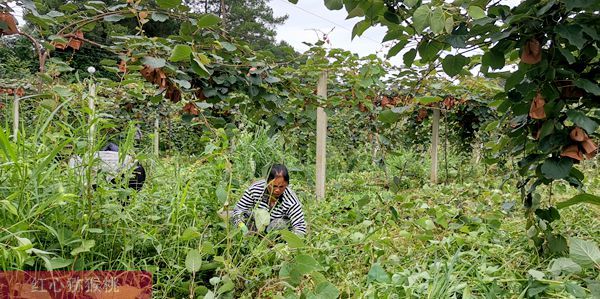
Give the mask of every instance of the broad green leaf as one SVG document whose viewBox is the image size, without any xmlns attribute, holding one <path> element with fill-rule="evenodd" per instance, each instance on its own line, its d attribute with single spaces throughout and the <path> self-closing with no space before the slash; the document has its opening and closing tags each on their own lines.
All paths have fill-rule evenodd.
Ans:
<svg viewBox="0 0 600 299">
<path fill-rule="evenodd" d="M 185 229 L 181 236 L 181 240 L 183 241 L 187 241 L 198 238 L 201 236 L 200 232 L 194 227 L 189 227 Z"/>
<path fill-rule="evenodd" d="M 203 63 L 202 62 L 202 58 L 198 53 L 194 53 L 192 54 L 193 58 L 191 65 L 193 71 L 200 76 L 206 78 L 210 77 L 210 73 Z"/>
<path fill-rule="evenodd" d="M 175 8 L 180 5 L 181 5 L 182 0 L 156 0 L 156 2 L 160 8 L 166 9 L 170 9 Z"/>
<path fill-rule="evenodd" d="M 53 258 L 48 261 L 50 268 L 50 270 L 53 270 L 63 268 L 68 266 L 71 265 L 74 260 L 72 259 L 67 259 L 56 257 L 54 258 Z"/>
<path fill-rule="evenodd" d="M 324 0 L 324 3 L 326 7 L 330 10 L 339 10 L 343 8 L 343 1 L 341 0 Z"/>
<path fill-rule="evenodd" d="M 160 22 L 164 22 L 164 21 L 168 20 L 168 15 L 163 14 L 158 12 L 153 12 L 151 18 L 154 21 Z"/>
<path fill-rule="evenodd" d="M 298 0 L 288 0 L 290 3 L 297 4 Z"/>
<path fill-rule="evenodd" d="M 576 238 L 571 238 L 569 243 L 569 254 L 571 259 L 575 262 L 581 266 L 586 268 L 595 266 L 600 267 L 600 251 L 597 244 L 591 241 L 584 240 Z"/>
<path fill-rule="evenodd" d="M 268 211 L 264 209 L 256 208 L 253 212 L 256 227 L 258 232 L 263 232 L 265 228 L 269 225 L 270 221 L 270 215 Z"/>
<path fill-rule="evenodd" d="M 186 258 L 185 263 L 186 268 L 188 271 L 193 273 L 198 271 L 200 269 L 202 262 L 202 258 L 201 254 L 198 250 L 194 249 L 190 249 L 187 254 Z"/>
<path fill-rule="evenodd" d="M 367 280 L 367 282 L 373 282 L 388 283 L 390 282 L 390 278 L 388 273 L 383 268 L 379 263 L 374 263 L 370 269 L 368 273 Z"/>
<path fill-rule="evenodd" d="M 297 235 L 287 230 L 281 230 L 280 232 L 282 239 L 284 239 L 287 243 L 290 248 L 299 248 L 304 247 L 304 243 L 302 239 Z"/>
<path fill-rule="evenodd" d="M 581 286 L 574 282 L 569 281 L 564 284 L 566 292 L 572 295 L 576 298 L 587 298 L 587 293 Z"/>
<path fill-rule="evenodd" d="M 553 275 L 557 276 L 561 274 L 572 274 L 581 272 L 582 270 L 581 266 L 580 266 L 571 259 L 569 258 L 560 257 L 562 258 L 557 258 L 551 261 L 550 265 L 549 270 Z"/>
<path fill-rule="evenodd" d="M 433 33 L 438 34 L 442 33 L 444 31 L 445 23 L 444 10 L 440 7 L 436 7 L 430 15 L 429 18 L 430 27 L 433 32 Z"/>
<path fill-rule="evenodd" d="M 215 293 L 210 290 L 208 290 L 208 291 L 203 298 L 204 299 L 215 299 L 216 297 Z M 289 1 L 292 2 L 292 0 Z"/>
<path fill-rule="evenodd" d="M 568 11 L 570 11 L 575 8 L 587 8 L 591 6 L 595 3 L 598 3 L 594 1 L 584 0 L 568 0 L 570 1 L 565 1 L 566 9 Z"/>
<path fill-rule="evenodd" d="M 314 296 L 313 296 L 309 298 L 320 299 L 325 299 L 338 298 L 339 294 L 339 291 L 334 285 L 327 281 L 326 281 L 319 283 L 315 288 Z"/>
<path fill-rule="evenodd" d="M 505 58 L 503 53 L 501 53 L 494 51 L 487 51 L 482 57 L 482 63 L 484 66 L 488 66 L 492 68 L 493 69 L 500 69 L 504 67 L 505 65 Z"/>
<path fill-rule="evenodd" d="M 569 158 L 549 158 L 544 161 L 541 167 L 541 171 L 544 176 L 549 179 L 557 179 L 555 180 L 566 178 L 569 174 L 571 168 L 573 164 L 572 160 Z"/>
<path fill-rule="evenodd" d="M 227 201 L 228 193 L 226 189 L 226 185 L 222 184 L 218 184 L 218 185 L 215 192 L 218 200 L 219 200 L 219 202 L 223 204 L 224 203 Z"/>
<path fill-rule="evenodd" d="M 596 205 L 600 206 L 600 197 L 595 195 L 587 194 L 583 193 L 585 194 L 580 194 L 576 195 L 568 200 L 562 202 L 556 203 L 556 207 L 560 209 L 581 203 L 587 203 Z"/>
<path fill-rule="evenodd" d="M 430 62 L 434 61 L 438 56 L 440 51 L 444 48 L 444 44 L 435 40 L 432 40 L 428 41 L 424 41 L 420 43 L 417 49 L 421 58 L 422 63 Z"/>
<path fill-rule="evenodd" d="M 600 88 L 598 84 L 586 79 L 579 79 L 575 81 L 575 85 L 597 96 L 600 96 Z"/>
<path fill-rule="evenodd" d="M 444 27 L 447 34 L 451 34 L 454 28 L 454 21 L 452 16 L 447 17 L 444 22 Z"/>
<path fill-rule="evenodd" d="M 560 47 L 558 49 L 559 51 L 565 58 L 569 64 L 571 64 L 575 63 L 576 59 L 571 52 L 567 49 Z"/>
<path fill-rule="evenodd" d="M 400 115 L 396 113 L 395 113 L 389 109 L 385 109 L 379 114 L 378 119 L 382 122 L 387 124 L 391 124 L 399 120 L 400 119 Z"/>
<path fill-rule="evenodd" d="M 406 67 L 410 67 L 413 63 L 417 53 L 416 49 L 410 49 L 410 50 L 406 52 L 403 56 L 403 60 L 405 68 Z"/>
<path fill-rule="evenodd" d="M 232 52 L 238 49 L 237 48 L 235 45 L 228 42 L 220 42 L 220 43 L 223 47 L 223 48 L 229 52 Z"/>
<path fill-rule="evenodd" d="M 235 286 L 233 282 L 229 281 L 226 281 L 217 291 L 217 295 L 219 295 L 230 291 L 234 289 Z"/>
<path fill-rule="evenodd" d="M 415 6 L 419 1 L 420 0 L 407 0 L 403 1 L 405 5 L 409 8 L 411 8 Z"/>
<path fill-rule="evenodd" d="M 426 230 L 433 230 L 435 227 L 435 223 L 428 217 L 426 216 L 419 219 L 415 222 L 418 226 Z"/>
<path fill-rule="evenodd" d="M 371 22 L 367 20 L 362 20 L 354 25 L 351 36 L 352 40 L 355 36 L 361 36 L 364 32 L 367 29 L 371 26 Z"/>
<path fill-rule="evenodd" d="M 190 59 L 190 55 L 192 52 L 192 48 L 188 45 L 176 45 L 173 50 L 169 59 L 170 61 L 174 62 L 185 61 L 189 61 Z"/>
<path fill-rule="evenodd" d="M 148 66 L 152 68 L 161 68 L 165 66 L 167 64 L 166 63 L 165 59 L 148 56 L 145 56 L 143 60 L 143 64 Z"/>
<path fill-rule="evenodd" d="M 429 26 L 429 16 L 431 12 L 430 7 L 427 5 L 423 5 L 419 7 L 418 7 L 413 14 L 413 24 L 417 33 L 422 33 L 424 29 L 428 26 Z"/>
<path fill-rule="evenodd" d="M 81 245 L 71 251 L 71 255 L 75 256 L 76 255 L 81 254 L 79 253 L 89 252 L 91 248 L 95 246 L 95 240 L 82 240 Z"/>
<path fill-rule="evenodd" d="M 311 256 L 305 254 L 301 254 L 297 256 L 296 255 L 295 261 L 293 265 L 293 268 L 298 271 L 301 275 L 310 273 L 311 272 L 320 270 L 321 268 L 317 261 Z"/>
<path fill-rule="evenodd" d="M 201 28 L 213 26 L 219 24 L 219 23 L 221 20 L 218 16 L 208 13 L 210 14 L 205 14 L 201 17 L 198 19 L 197 24 L 198 27 Z"/>
<path fill-rule="evenodd" d="M 557 235 L 551 234 L 553 235 L 548 236 L 548 246 L 550 250 L 551 253 L 559 254 L 564 253 L 568 250 L 568 246 L 567 241 L 562 235 Z"/>
<path fill-rule="evenodd" d="M 579 127 L 580 127 L 585 130 L 588 134 L 593 134 L 598 128 L 598 123 L 597 123 L 593 120 L 584 114 L 583 112 L 575 110 L 570 110 L 568 111 L 567 112 L 568 120 L 572 121 L 574 123 Z"/>
<path fill-rule="evenodd" d="M 479 19 L 487 17 L 485 12 L 481 7 L 475 6 L 470 6 L 468 9 L 468 13 L 472 18 L 476 20 Z"/>
<path fill-rule="evenodd" d="M 470 59 L 460 54 L 456 55 L 448 55 L 443 59 L 442 63 L 442 67 L 445 73 L 451 77 L 453 77 L 460 73 L 463 69 L 470 61 Z"/>
<path fill-rule="evenodd" d="M 560 25 L 555 28 L 555 32 L 560 36 L 568 40 L 570 44 L 576 46 L 580 51 L 583 47 L 586 41 L 583 36 L 583 31 L 580 25 L 574 24 L 576 25 Z"/>
<path fill-rule="evenodd" d="M 441 97 L 437 96 L 425 96 L 421 97 L 415 97 L 415 102 L 419 104 L 426 105 L 432 103 L 443 101 L 443 100 Z"/>
</svg>

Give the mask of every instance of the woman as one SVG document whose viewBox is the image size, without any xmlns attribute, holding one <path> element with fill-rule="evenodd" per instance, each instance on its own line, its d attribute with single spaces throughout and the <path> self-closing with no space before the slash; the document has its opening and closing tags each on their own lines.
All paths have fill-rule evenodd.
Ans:
<svg viewBox="0 0 600 299">
<path fill-rule="evenodd" d="M 244 193 L 242 197 L 236 205 L 232 213 L 232 220 L 235 225 L 247 231 L 249 225 L 252 230 L 256 230 L 252 213 L 254 208 L 263 209 L 269 212 L 270 216 L 270 222 L 266 229 L 267 233 L 272 230 L 289 229 L 296 234 L 302 236 L 306 233 L 306 226 L 302 206 L 295 193 L 288 187 L 289 183 L 289 176 L 287 168 L 281 164 L 276 164 L 271 167 L 271 170 L 266 180 L 261 180 L 252 184 Z"/>
</svg>

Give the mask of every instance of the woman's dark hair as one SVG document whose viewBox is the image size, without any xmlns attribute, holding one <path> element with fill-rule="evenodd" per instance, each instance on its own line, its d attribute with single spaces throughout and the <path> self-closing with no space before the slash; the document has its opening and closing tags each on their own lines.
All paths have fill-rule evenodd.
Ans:
<svg viewBox="0 0 600 299">
<path fill-rule="evenodd" d="M 278 176 L 282 176 L 284 178 L 285 182 L 289 184 L 289 174 L 287 168 L 282 164 L 275 164 L 271 166 L 271 169 L 269 174 L 267 178 L 267 182 L 269 182 L 274 179 Z"/>
</svg>

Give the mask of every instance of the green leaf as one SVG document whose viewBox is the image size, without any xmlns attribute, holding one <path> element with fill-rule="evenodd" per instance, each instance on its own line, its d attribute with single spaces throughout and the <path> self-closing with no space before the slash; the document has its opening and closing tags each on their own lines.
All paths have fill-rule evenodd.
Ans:
<svg viewBox="0 0 600 299">
<path fill-rule="evenodd" d="M 470 61 L 470 59 L 460 54 L 456 55 L 448 55 L 443 59 L 442 63 L 442 67 L 444 71 L 448 76 L 453 77 L 460 73 L 463 69 Z"/>
<path fill-rule="evenodd" d="M 382 122 L 387 124 L 391 124 L 394 123 L 400 119 L 400 115 L 396 113 L 395 113 L 389 109 L 385 109 L 379 114 L 378 119 Z"/>
<path fill-rule="evenodd" d="M 49 260 L 49 262 L 50 270 L 53 270 L 63 268 L 68 266 L 72 264 L 74 260 L 72 259 L 67 259 L 56 257 Z"/>
<path fill-rule="evenodd" d="M 596 205 L 600 206 L 600 197 L 598 196 L 593 195 L 584 193 L 585 194 L 580 194 L 576 195 L 568 200 L 562 202 L 556 203 L 556 207 L 560 209 L 581 203 L 587 203 Z"/>
<path fill-rule="evenodd" d="M 571 52 L 567 49 L 560 47 L 562 48 L 558 48 L 560 53 L 563 55 L 569 64 L 573 64 L 576 60 L 576 59 Z"/>
<path fill-rule="evenodd" d="M 108 15 L 103 18 L 104 21 L 109 22 L 117 22 L 122 20 L 126 18 L 125 16 L 121 15 Z"/>
<path fill-rule="evenodd" d="M 196 249 L 190 249 L 187 254 L 186 258 L 185 263 L 186 268 L 188 271 L 193 273 L 198 271 L 200 269 L 202 262 L 202 257 L 200 252 Z"/>
<path fill-rule="evenodd" d="M 10 213 L 18 217 L 19 215 L 17 209 L 10 201 L 6 200 L 0 200 L 0 204 Z"/>
<path fill-rule="evenodd" d="M 468 13 L 473 19 L 478 20 L 476 19 L 481 19 L 486 17 L 486 13 L 485 12 L 481 7 L 475 6 L 470 6 L 468 9 Z"/>
<path fill-rule="evenodd" d="M 238 49 L 237 48 L 235 45 L 228 42 L 220 42 L 220 43 L 223 47 L 223 48 L 229 52 L 232 52 Z"/>
<path fill-rule="evenodd" d="M 192 52 L 192 48 L 188 45 L 176 45 L 173 50 L 169 59 L 169 60 L 173 62 L 186 61 L 190 62 L 190 55 Z"/>
<path fill-rule="evenodd" d="M 415 102 L 419 104 L 426 105 L 432 103 L 443 101 L 443 100 L 441 97 L 437 96 L 425 96 L 421 97 L 415 97 Z"/>
<path fill-rule="evenodd" d="M 580 266 L 571 259 L 569 258 L 560 257 L 562 258 L 557 258 L 553 260 L 550 264 L 549 270 L 553 275 L 557 276 L 561 274 L 572 274 L 581 272 L 582 270 L 581 266 Z"/>
<path fill-rule="evenodd" d="M 560 36 L 568 40 L 570 44 L 575 46 L 580 50 L 583 48 L 586 41 L 583 37 L 583 31 L 581 26 L 576 24 L 574 25 L 560 25 L 555 28 L 555 32 Z"/>
<path fill-rule="evenodd" d="M 410 49 L 410 50 L 406 52 L 403 56 L 403 60 L 405 68 L 406 67 L 410 67 L 413 63 L 417 53 L 416 49 Z"/>
<path fill-rule="evenodd" d="M 287 243 L 290 248 L 300 248 L 304 247 L 304 243 L 302 239 L 297 235 L 287 230 L 281 230 L 280 232 L 282 239 L 284 239 Z"/>
<path fill-rule="evenodd" d="M 158 12 L 153 12 L 151 18 L 153 21 L 160 22 L 164 22 L 169 19 L 168 15 L 163 14 Z"/>
<path fill-rule="evenodd" d="M 293 265 L 293 269 L 297 270 L 301 275 L 307 274 L 314 271 L 320 270 L 320 266 L 316 260 L 311 256 L 303 254 L 299 254 L 301 255 L 296 256 L 295 261 Z"/>
<path fill-rule="evenodd" d="M 233 282 L 229 281 L 226 281 L 217 291 L 217 295 L 219 295 L 230 291 L 234 289 L 235 286 Z"/>
<path fill-rule="evenodd" d="M 185 229 L 181 236 L 181 240 L 183 241 L 187 241 L 198 238 L 201 236 L 200 232 L 194 227 L 189 227 Z"/>
<path fill-rule="evenodd" d="M 447 34 L 451 34 L 454 28 L 454 20 L 452 16 L 447 17 L 444 22 L 444 27 L 446 31 Z"/>
<path fill-rule="evenodd" d="M 156 2 L 160 8 L 166 9 L 170 9 L 175 8 L 180 5 L 181 5 L 181 0 L 156 0 Z"/>
<path fill-rule="evenodd" d="M 324 3 L 326 7 L 330 10 L 339 10 L 343 8 L 343 1 L 341 0 L 324 0 Z"/>
<path fill-rule="evenodd" d="M 572 295 L 576 298 L 586 298 L 587 294 L 585 290 L 579 285 L 577 283 L 568 281 L 564 285 L 567 292 L 568 293 Z"/>
<path fill-rule="evenodd" d="M 541 171 L 544 176 L 549 179 L 562 179 L 568 176 L 571 168 L 573 164 L 572 160 L 568 158 L 549 158 L 544 161 L 541 167 Z"/>
<path fill-rule="evenodd" d="M 371 22 L 368 20 L 362 20 L 354 25 L 351 36 L 351 40 L 352 39 L 356 36 L 361 36 L 364 32 L 367 29 L 371 26 Z"/>
<path fill-rule="evenodd" d="M 368 273 L 367 280 L 368 283 L 373 282 L 388 283 L 390 282 L 390 278 L 388 273 L 383 268 L 379 263 L 374 263 L 370 269 Z"/>
<path fill-rule="evenodd" d="M 270 221 L 270 215 L 268 211 L 264 209 L 256 208 L 253 212 L 256 227 L 258 232 L 263 232 L 265 228 L 269 225 Z"/>
<path fill-rule="evenodd" d="M 426 42 L 423 41 L 418 47 L 418 51 L 421 57 L 422 62 L 431 62 L 435 60 L 438 56 L 439 52 L 444 48 L 444 44 L 435 40 L 431 40 Z"/>
<path fill-rule="evenodd" d="M 445 27 L 445 21 L 444 12 L 442 8 L 440 7 L 436 7 L 430 15 L 429 17 L 429 21 L 431 29 L 435 34 L 439 34 L 443 32 Z"/>
<path fill-rule="evenodd" d="M 218 24 L 221 20 L 219 17 L 213 14 L 209 13 L 210 14 L 205 14 L 201 17 L 198 19 L 197 24 L 198 28 L 201 28 L 213 26 Z"/>
<path fill-rule="evenodd" d="M 598 123 L 597 123 L 593 120 L 584 114 L 583 112 L 575 110 L 568 110 L 567 113 L 568 119 L 586 131 L 588 135 L 594 134 L 598 127 Z"/>
<path fill-rule="evenodd" d="M 75 256 L 76 255 L 81 254 L 79 253 L 89 252 L 92 247 L 95 246 L 95 240 L 82 240 L 81 245 L 71 251 L 71 255 Z"/>
<path fill-rule="evenodd" d="M 586 79 L 579 79 L 575 81 L 575 86 L 579 87 L 597 96 L 600 96 L 600 88 L 598 84 Z"/>
<path fill-rule="evenodd" d="M 487 51 L 482 57 L 482 63 L 484 66 L 488 66 L 492 68 L 493 69 L 500 69 L 504 67 L 505 65 L 505 60 L 504 53 L 500 53 L 495 51 Z"/>
<path fill-rule="evenodd" d="M 421 5 L 421 6 L 417 8 L 413 14 L 413 26 L 415 27 L 416 33 L 422 33 L 424 29 L 428 26 L 429 26 L 429 16 L 431 12 L 430 7 L 427 5 Z"/>
<path fill-rule="evenodd" d="M 548 245 L 551 253 L 559 254 L 562 253 L 566 252 L 568 250 L 568 246 L 567 241 L 562 235 L 551 235 L 549 236 L 548 237 Z"/>
<path fill-rule="evenodd" d="M 571 238 L 569 246 L 569 254 L 571 259 L 578 264 L 583 267 L 588 268 L 586 267 L 600 266 L 600 251 L 596 243 L 591 241 L 583 240 L 576 238 Z"/>
<path fill-rule="evenodd" d="M 218 185 L 215 192 L 218 200 L 221 204 L 223 204 L 227 201 L 228 193 L 226 189 L 226 185 L 222 184 L 218 184 Z"/>
<path fill-rule="evenodd" d="M 143 58 L 143 64 L 148 66 L 152 68 L 161 68 L 165 66 L 167 64 L 166 63 L 165 59 L 152 57 L 151 56 L 147 56 Z"/>
<path fill-rule="evenodd" d="M 416 224 L 420 227 L 426 230 L 432 230 L 435 228 L 435 224 L 429 217 L 425 216 L 417 220 L 415 223 Z"/>
<path fill-rule="evenodd" d="M 298 3 L 298 0 L 287 0 L 291 3 L 296 4 Z"/>
<path fill-rule="evenodd" d="M 419 1 L 420 0 L 407 0 L 403 1 L 405 5 L 409 8 L 411 8 L 415 6 Z"/>
<path fill-rule="evenodd" d="M 409 40 L 401 40 L 397 43 L 391 48 L 390 49 L 387 54 L 386 57 L 388 59 L 395 56 L 396 55 L 407 45 L 408 41 Z"/>
<path fill-rule="evenodd" d="M 319 299 L 323 299 L 338 298 L 339 294 L 339 291 L 334 285 L 327 281 L 325 281 L 320 283 L 316 286 L 314 295 L 309 298 Z"/>
<path fill-rule="evenodd" d="M 193 71 L 200 76 L 206 78 L 210 77 L 210 73 L 203 63 L 202 62 L 202 57 L 197 54 L 198 53 L 194 53 L 192 54 L 193 58 L 191 65 Z"/>
</svg>

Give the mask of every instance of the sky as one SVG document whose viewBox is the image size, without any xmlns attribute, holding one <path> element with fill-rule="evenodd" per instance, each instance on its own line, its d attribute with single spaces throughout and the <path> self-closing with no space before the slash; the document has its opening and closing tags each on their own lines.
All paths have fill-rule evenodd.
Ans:
<svg viewBox="0 0 600 299">
<path fill-rule="evenodd" d="M 290 44 L 299 52 L 304 52 L 310 48 L 302 42 L 314 43 L 323 37 L 324 34 L 328 34 L 330 42 L 329 46 L 333 48 L 340 48 L 348 50 L 361 56 L 366 56 L 374 53 L 383 58 L 388 52 L 390 46 L 389 42 L 384 46 L 381 41 L 386 33 L 386 29 L 380 26 L 367 29 L 362 35 L 351 39 L 351 34 L 353 26 L 362 19 L 356 18 L 346 20 L 347 13 L 345 9 L 335 11 L 329 10 L 325 7 L 323 0 L 298 0 L 297 4 L 290 3 L 288 0 L 269 0 L 269 4 L 273 10 L 275 16 L 289 15 L 289 17 L 285 24 L 277 26 L 277 41 L 284 40 Z M 401 55 L 391 58 L 391 62 L 398 65 L 401 64 Z"/>
</svg>

